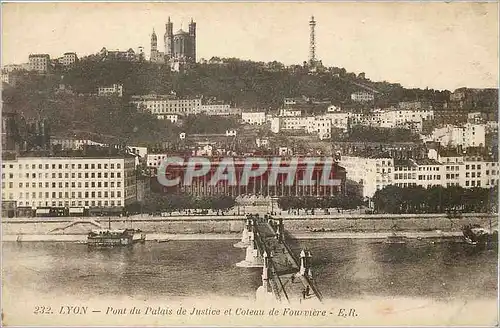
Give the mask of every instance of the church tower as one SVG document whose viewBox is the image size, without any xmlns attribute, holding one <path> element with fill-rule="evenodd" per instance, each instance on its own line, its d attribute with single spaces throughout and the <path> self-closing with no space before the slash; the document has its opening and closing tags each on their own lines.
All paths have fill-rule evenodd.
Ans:
<svg viewBox="0 0 500 328">
<path fill-rule="evenodd" d="M 154 27 L 153 30 L 151 37 L 151 54 L 155 53 L 157 50 L 157 35 L 155 33 Z"/>
<path fill-rule="evenodd" d="M 155 62 L 156 62 L 158 58 L 157 41 L 157 37 L 154 28 L 151 36 L 151 46 L 150 57 L 150 61 Z"/>
<path fill-rule="evenodd" d="M 166 24 L 166 31 L 164 36 L 165 52 L 166 59 L 169 60 L 172 58 L 173 54 L 173 24 L 170 19 L 170 17 L 168 17 L 168 21 Z"/>
<path fill-rule="evenodd" d="M 189 58 L 190 56 L 192 62 L 196 62 L 196 24 L 191 17 L 191 21 L 189 25 L 189 35 L 191 38 L 191 53 L 189 54 Z"/>
</svg>

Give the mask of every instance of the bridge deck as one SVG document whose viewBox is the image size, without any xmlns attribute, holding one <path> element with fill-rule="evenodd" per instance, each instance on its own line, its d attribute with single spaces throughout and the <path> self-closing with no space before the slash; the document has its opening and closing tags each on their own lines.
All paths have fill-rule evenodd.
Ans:
<svg viewBox="0 0 500 328">
<path fill-rule="evenodd" d="M 273 292 L 279 300 L 287 302 L 313 303 L 321 301 L 321 295 L 310 279 L 299 274 L 300 268 L 300 260 L 295 257 L 285 240 L 281 241 L 276 237 L 276 229 L 268 222 L 258 221 L 256 226 L 256 239 L 260 254 L 266 252 L 273 255 L 270 258 L 270 264 L 271 270 L 270 277 Z M 306 289 L 310 292 L 304 296 Z"/>
</svg>

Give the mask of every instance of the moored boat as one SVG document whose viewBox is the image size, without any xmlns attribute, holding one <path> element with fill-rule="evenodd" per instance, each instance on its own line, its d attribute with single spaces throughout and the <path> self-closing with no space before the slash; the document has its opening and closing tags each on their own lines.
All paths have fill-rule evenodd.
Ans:
<svg viewBox="0 0 500 328">
<path fill-rule="evenodd" d="M 477 225 L 466 225 L 462 227 L 462 231 L 464 240 L 467 244 L 475 246 L 478 245 L 482 245 L 494 243 L 498 243 L 498 230 L 488 230 Z"/>
<path fill-rule="evenodd" d="M 145 234 L 139 230 L 131 229 L 117 229 L 113 230 L 109 229 L 101 229 L 97 230 L 93 230 L 88 234 L 87 238 L 87 242 L 88 246 L 99 247 L 127 246 L 132 245 L 136 243 L 144 243 L 146 238 Z"/>
</svg>

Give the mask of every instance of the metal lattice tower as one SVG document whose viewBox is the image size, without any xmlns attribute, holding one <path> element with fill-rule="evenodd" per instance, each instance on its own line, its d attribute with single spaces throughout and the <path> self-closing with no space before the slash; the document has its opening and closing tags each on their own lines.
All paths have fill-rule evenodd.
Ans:
<svg viewBox="0 0 500 328">
<path fill-rule="evenodd" d="M 313 15 L 312 17 L 311 15 L 311 20 L 309 21 L 310 31 L 309 59 L 310 64 L 313 65 L 316 63 L 316 51 L 315 34 L 315 30 L 316 22 Z"/>
</svg>

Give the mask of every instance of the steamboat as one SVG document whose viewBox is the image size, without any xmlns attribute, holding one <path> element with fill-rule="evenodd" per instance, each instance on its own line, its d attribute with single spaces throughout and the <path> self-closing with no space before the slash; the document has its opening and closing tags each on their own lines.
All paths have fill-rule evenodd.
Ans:
<svg viewBox="0 0 500 328">
<path fill-rule="evenodd" d="M 87 240 L 87 245 L 90 247 L 107 247 L 126 246 L 130 246 L 137 243 L 144 243 L 146 239 L 146 235 L 142 231 L 138 229 L 111 229 L 110 222 L 109 220 L 108 229 L 101 229 L 93 230 L 88 233 Z"/>
</svg>

